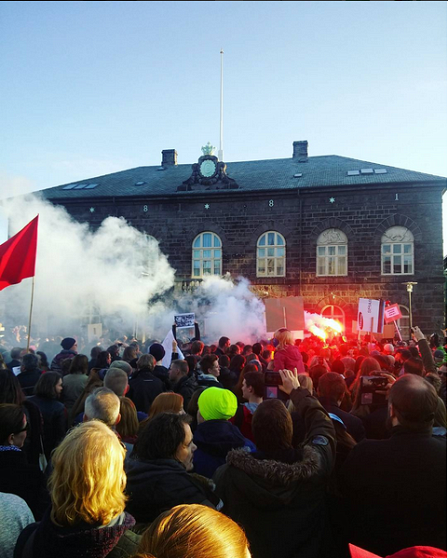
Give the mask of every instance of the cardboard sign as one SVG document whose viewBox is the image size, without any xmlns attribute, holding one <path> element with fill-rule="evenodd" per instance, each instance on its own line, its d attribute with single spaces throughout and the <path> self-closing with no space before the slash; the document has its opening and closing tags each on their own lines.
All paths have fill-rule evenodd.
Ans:
<svg viewBox="0 0 448 558">
<path fill-rule="evenodd" d="M 195 314 L 193 313 L 184 313 L 186 314 L 175 315 L 174 318 L 176 326 L 180 329 L 183 328 L 187 328 L 194 327 L 195 318 Z"/>
<path fill-rule="evenodd" d="M 276 298 L 269 298 L 264 300 L 266 312 L 266 328 L 268 332 L 274 332 L 280 328 L 286 328 L 292 331 L 305 330 L 305 325 L 303 303 L 303 299 L 300 295 L 296 297 Z"/>
<path fill-rule="evenodd" d="M 384 308 L 385 304 L 382 299 L 378 300 L 359 298 L 357 327 L 358 331 L 361 331 L 373 333 L 382 333 L 384 325 Z"/>
<path fill-rule="evenodd" d="M 87 327 L 87 332 L 88 342 L 90 343 L 98 340 L 102 335 L 102 323 L 96 323 L 94 324 L 88 324 Z"/>
<path fill-rule="evenodd" d="M 169 369 L 171 363 L 172 351 L 172 344 L 174 340 L 174 335 L 173 337 L 172 329 L 170 329 L 162 343 L 165 351 L 165 355 L 162 360 L 162 365 Z M 184 360 L 184 356 L 182 352 L 179 347 L 177 349 L 178 359 Z"/>
<path fill-rule="evenodd" d="M 402 314 L 399 308 L 398 304 L 393 304 L 393 305 L 386 307 L 384 311 L 384 320 L 386 324 L 397 320 L 401 318 L 402 318 Z"/>
</svg>

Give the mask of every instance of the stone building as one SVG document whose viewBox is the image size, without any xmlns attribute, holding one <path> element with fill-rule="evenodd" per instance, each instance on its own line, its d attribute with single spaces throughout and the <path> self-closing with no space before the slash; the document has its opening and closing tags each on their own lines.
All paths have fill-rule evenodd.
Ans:
<svg viewBox="0 0 448 558">
<path fill-rule="evenodd" d="M 207 273 L 241 275 L 249 279 L 255 293 L 261 297 L 303 296 L 305 310 L 341 320 L 349 333 L 356 318 L 358 298 L 382 298 L 400 305 L 403 316 L 401 324 L 405 338 L 408 332 L 409 300 L 406 283 L 415 282 L 412 298 L 413 323 L 427 333 L 445 327 L 443 255 L 442 250 L 442 195 L 446 189 L 446 178 L 335 155 L 309 157 L 307 141 L 293 142 L 293 153 L 291 158 L 227 163 L 218 161 L 209 145 L 203 148 L 203 154 L 194 165 L 178 165 L 176 150 L 163 150 L 161 166 L 141 167 L 47 189 L 42 192 L 53 203 L 63 205 L 77 221 L 88 222 L 94 228 L 109 215 L 123 217 L 135 227 L 156 238 L 176 272 L 178 289 L 190 289 Z"/>
</svg>

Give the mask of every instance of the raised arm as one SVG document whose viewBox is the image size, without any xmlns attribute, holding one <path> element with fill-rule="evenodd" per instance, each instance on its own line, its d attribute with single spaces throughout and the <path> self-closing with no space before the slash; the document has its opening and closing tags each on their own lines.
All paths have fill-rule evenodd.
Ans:
<svg viewBox="0 0 448 558">
<path fill-rule="evenodd" d="M 420 328 L 415 326 L 413 329 L 413 335 L 418 344 L 419 349 L 422 356 L 424 367 L 427 373 L 433 372 L 437 372 L 437 368 L 433 358 L 432 352 L 428 342 L 425 337 Z"/>
<path fill-rule="evenodd" d="M 317 399 L 306 389 L 301 388 L 297 376 L 297 371 L 295 368 L 294 372 L 287 370 L 279 370 L 283 385 L 279 387 L 286 393 L 289 394 L 297 413 L 300 415 L 305 424 L 306 434 L 305 443 L 317 449 L 323 456 L 325 463 L 326 472 L 331 472 L 336 451 L 336 435 L 332 421 L 325 410 Z"/>
</svg>

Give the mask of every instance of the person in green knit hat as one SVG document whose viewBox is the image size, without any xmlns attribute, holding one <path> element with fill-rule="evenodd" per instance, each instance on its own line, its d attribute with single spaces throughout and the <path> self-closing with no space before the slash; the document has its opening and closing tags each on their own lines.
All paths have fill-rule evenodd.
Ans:
<svg viewBox="0 0 448 558">
<path fill-rule="evenodd" d="M 237 427 L 230 423 L 229 419 L 235 415 L 238 405 L 236 396 L 229 390 L 216 387 L 210 387 L 203 391 L 198 400 L 198 412 L 197 416 L 198 426 L 194 435 L 194 442 L 197 447 L 193 460 L 195 472 L 211 479 L 218 467 L 224 464 L 228 452 L 233 449 L 245 448 L 249 451 L 255 451 L 255 445 L 243 436 Z"/>
</svg>

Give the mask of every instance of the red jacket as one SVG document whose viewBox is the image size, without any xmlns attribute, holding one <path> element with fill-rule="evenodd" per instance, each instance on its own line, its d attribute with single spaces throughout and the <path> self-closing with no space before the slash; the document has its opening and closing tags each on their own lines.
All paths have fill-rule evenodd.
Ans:
<svg viewBox="0 0 448 558">
<path fill-rule="evenodd" d="M 298 347 L 294 345 L 286 345 L 285 348 L 276 350 L 274 356 L 274 371 L 278 372 L 279 370 L 286 369 L 293 371 L 296 367 L 298 374 L 305 373 L 305 370 L 301 353 Z"/>
</svg>

